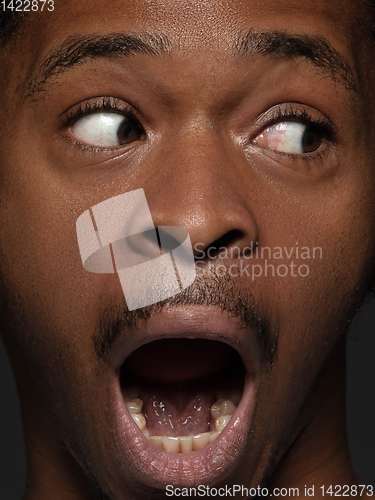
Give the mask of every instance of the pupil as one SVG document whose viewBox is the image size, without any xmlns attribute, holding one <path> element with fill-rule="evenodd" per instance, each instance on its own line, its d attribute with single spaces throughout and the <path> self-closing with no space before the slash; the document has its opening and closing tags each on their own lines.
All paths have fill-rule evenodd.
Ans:
<svg viewBox="0 0 375 500">
<path fill-rule="evenodd" d="M 130 142 L 135 141 L 140 139 L 142 135 L 140 128 L 137 123 L 133 120 L 128 119 L 123 122 L 120 126 L 117 133 L 120 144 L 125 144 Z"/>
<path fill-rule="evenodd" d="M 129 126 L 128 126 L 124 129 L 123 134 L 123 136 L 127 139 L 131 139 L 133 137 L 134 133 L 133 129 Z"/>
<path fill-rule="evenodd" d="M 303 153 L 307 153 L 315 151 L 320 147 L 321 143 L 321 139 L 319 131 L 316 128 L 312 127 L 308 127 L 305 132 L 303 136 L 302 141 Z"/>
</svg>

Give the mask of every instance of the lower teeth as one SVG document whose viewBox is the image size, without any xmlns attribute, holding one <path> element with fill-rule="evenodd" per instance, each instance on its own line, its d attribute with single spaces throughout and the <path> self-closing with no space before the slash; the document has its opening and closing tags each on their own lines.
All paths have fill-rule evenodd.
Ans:
<svg viewBox="0 0 375 500">
<path fill-rule="evenodd" d="M 154 446 L 165 451 L 175 453 L 187 453 L 199 450 L 216 439 L 229 422 L 236 409 L 236 405 L 229 399 L 218 399 L 211 407 L 211 415 L 215 420 L 215 430 L 208 432 L 201 433 L 190 436 L 179 436 L 175 437 L 169 436 L 150 436 L 146 426 L 146 420 L 144 416 L 141 412 L 143 404 L 142 400 L 138 398 L 125 398 L 125 403 L 130 414 L 139 428 Z"/>
</svg>

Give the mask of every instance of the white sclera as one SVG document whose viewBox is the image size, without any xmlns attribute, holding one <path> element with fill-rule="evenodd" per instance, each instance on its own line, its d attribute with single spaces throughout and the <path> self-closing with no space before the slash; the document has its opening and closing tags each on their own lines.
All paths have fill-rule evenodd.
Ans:
<svg viewBox="0 0 375 500">
<path fill-rule="evenodd" d="M 295 122 L 281 122 L 269 127 L 263 135 L 263 138 L 258 142 L 263 146 L 281 152 L 289 154 L 300 154 L 304 153 L 302 141 L 307 128 L 306 124 Z"/>
<path fill-rule="evenodd" d="M 121 124 L 126 118 L 121 114 L 105 112 L 107 113 L 93 113 L 79 119 L 71 128 L 71 130 L 76 137 L 85 143 L 100 147 L 110 147 L 117 146 L 120 144 L 117 133 Z"/>
</svg>

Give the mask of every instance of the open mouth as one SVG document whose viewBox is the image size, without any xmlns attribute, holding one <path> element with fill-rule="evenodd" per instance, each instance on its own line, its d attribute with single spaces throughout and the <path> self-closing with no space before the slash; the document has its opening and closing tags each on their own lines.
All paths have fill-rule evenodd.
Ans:
<svg viewBox="0 0 375 500">
<path fill-rule="evenodd" d="M 139 348 L 130 355 L 122 366 L 120 380 L 122 393 L 127 409 L 136 424 L 153 446 L 171 453 L 187 453 L 199 450 L 213 442 L 228 424 L 234 414 L 242 396 L 244 381 L 244 366 L 238 353 L 229 345 L 221 342 L 202 339 L 173 338 L 154 341 Z"/>
<path fill-rule="evenodd" d="M 170 484 L 189 486 L 204 484 L 218 484 L 233 475 L 242 462 L 245 455 L 255 405 L 257 380 L 261 368 L 259 350 L 254 332 L 244 326 L 235 318 L 216 308 L 196 306 L 192 308 L 172 308 L 152 316 L 130 333 L 125 333 L 116 349 L 112 350 L 110 362 L 114 369 L 114 383 L 111 387 L 113 419 L 112 434 L 116 435 L 116 445 L 128 467 L 132 472 L 131 480 L 136 490 L 146 487 L 159 490 Z"/>
</svg>

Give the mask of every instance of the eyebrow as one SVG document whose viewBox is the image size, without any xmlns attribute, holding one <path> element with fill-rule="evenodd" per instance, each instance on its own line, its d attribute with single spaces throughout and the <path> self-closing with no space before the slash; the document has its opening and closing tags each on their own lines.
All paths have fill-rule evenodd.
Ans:
<svg viewBox="0 0 375 500">
<path fill-rule="evenodd" d="M 115 57 L 119 56 L 128 57 L 138 54 L 157 56 L 172 53 L 173 45 L 166 35 L 147 33 L 128 34 L 114 33 L 106 35 L 95 34 L 91 35 L 83 34 L 70 36 L 59 46 L 52 49 L 41 63 L 34 78 L 30 79 L 26 98 L 45 89 L 44 86 L 51 77 L 58 75 L 77 65 L 99 57 Z M 281 31 L 259 31 L 251 30 L 246 33 L 239 35 L 232 45 L 232 56 L 248 57 L 254 55 L 260 55 L 294 60 L 300 58 L 305 60 L 326 72 L 330 78 L 341 83 L 349 90 L 356 92 L 357 86 L 354 74 L 345 58 L 322 36 L 305 34 L 291 34 Z"/>
<path fill-rule="evenodd" d="M 306 60 L 324 71 L 329 72 L 332 79 L 341 83 L 349 90 L 357 92 L 357 80 L 348 62 L 341 53 L 332 46 L 325 37 L 321 35 L 299 34 L 292 34 L 282 31 L 270 31 L 258 32 L 254 30 L 250 30 L 245 34 L 240 34 L 234 43 L 232 48 L 234 54 L 244 57 L 255 54 L 259 54 L 272 57 L 292 59 L 301 58 Z"/>
<path fill-rule="evenodd" d="M 85 34 L 69 36 L 60 46 L 53 48 L 41 63 L 34 78 L 30 79 L 26 98 L 31 96 L 37 92 L 42 91 L 45 83 L 52 77 L 62 73 L 71 68 L 88 60 L 100 57 L 133 56 L 131 55 L 142 54 L 154 56 L 168 53 L 170 49 L 171 45 L 167 37 L 163 35 L 155 35 L 150 33 L 132 34 L 123 34 L 116 33 L 105 35 L 85 35 Z"/>
</svg>

